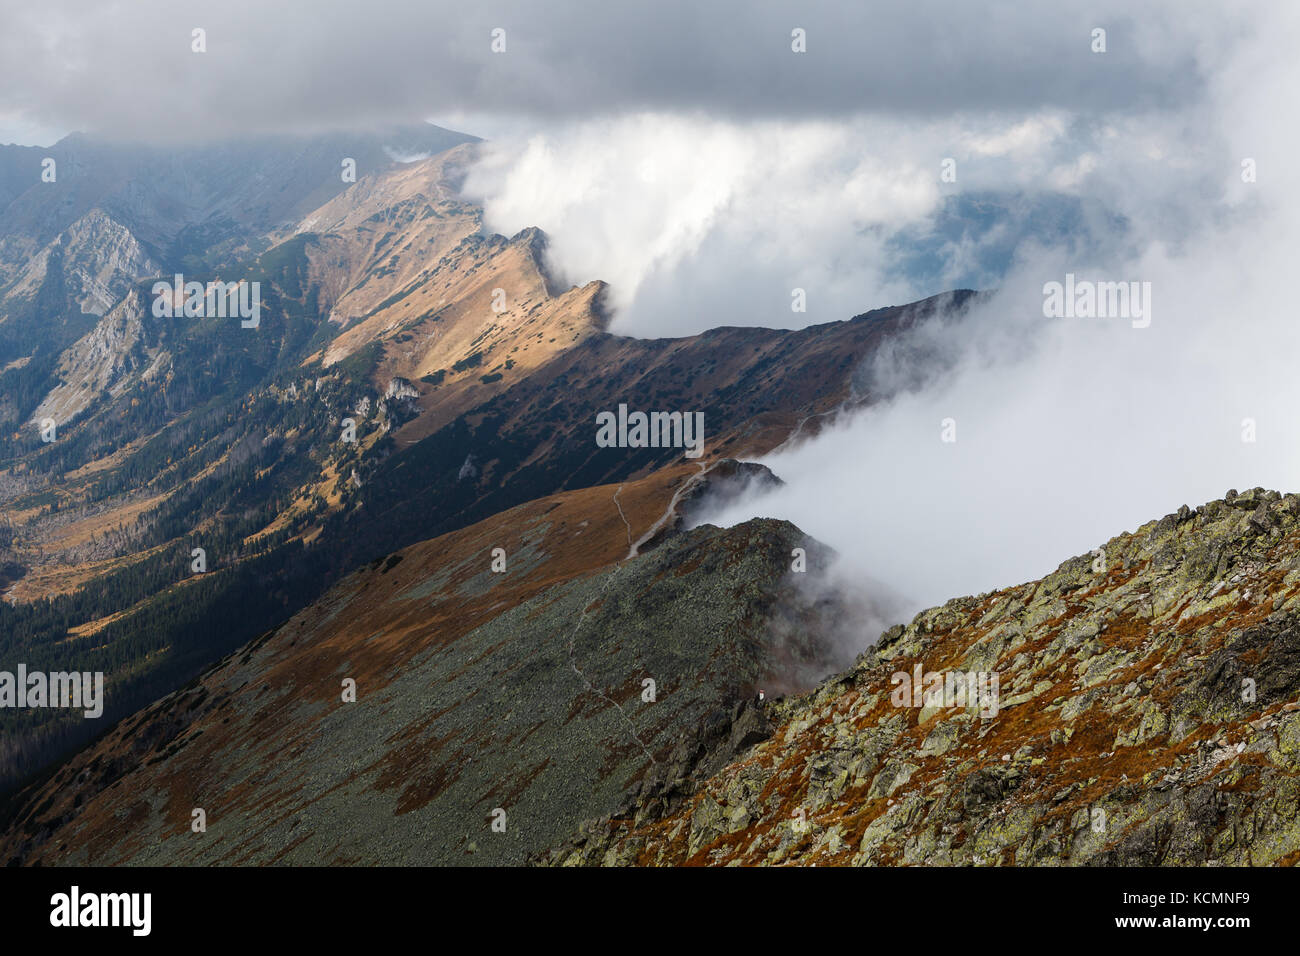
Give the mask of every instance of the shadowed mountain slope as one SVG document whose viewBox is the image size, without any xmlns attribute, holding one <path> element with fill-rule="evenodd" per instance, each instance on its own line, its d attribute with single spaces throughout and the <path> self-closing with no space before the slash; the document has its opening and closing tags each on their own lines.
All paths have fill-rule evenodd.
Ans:
<svg viewBox="0 0 1300 956">
<path fill-rule="evenodd" d="M 574 492 L 521 506 L 465 530 L 399 552 L 344 580 L 313 606 L 220 663 L 189 686 L 127 719 L 22 800 L 0 845 L 0 857 L 16 863 L 517 863 L 564 838 L 581 820 L 614 811 L 631 797 L 643 777 L 705 726 L 744 724 L 755 691 L 778 684 L 804 689 L 843 662 L 823 639 L 841 613 L 833 602 L 809 600 L 786 580 L 793 547 L 806 547 L 813 571 L 824 564 L 825 552 L 786 522 L 759 520 L 726 530 L 706 526 L 669 536 L 648 552 L 629 559 L 630 546 L 661 517 L 674 492 L 699 473 L 691 467 L 625 485 Z M 207 812 L 207 833 L 190 832 L 192 809 Z M 344 679 L 356 681 L 356 702 L 343 701 Z M 496 809 L 505 811 L 505 832 L 489 828 Z M 494 548 L 503 548 L 505 571 L 493 572 Z"/>
</svg>

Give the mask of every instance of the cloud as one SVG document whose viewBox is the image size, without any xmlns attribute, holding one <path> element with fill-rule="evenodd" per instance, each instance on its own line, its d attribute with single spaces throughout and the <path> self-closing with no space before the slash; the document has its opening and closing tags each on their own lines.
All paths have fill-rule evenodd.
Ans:
<svg viewBox="0 0 1300 956">
<path fill-rule="evenodd" d="M 1172 17 L 1163 6 L 1152 6 L 1141 25 L 1107 18 L 1107 53 L 1061 58 L 1033 85 L 1040 93 L 1068 74 L 1082 91 L 1106 87 L 1134 56 L 1178 64 L 1176 92 L 1149 97 L 1138 84 L 1120 106 L 1103 97 L 992 96 L 1003 80 L 998 68 L 983 63 L 961 88 L 919 103 L 915 89 L 891 82 L 887 109 L 847 108 L 828 90 L 822 110 L 791 118 L 770 102 L 751 113 L 726 109 L 717 84 L 696 89 L 697 108 L 687 111 L 629 110 L 613 115 L 562 117 L 495 140 L 466 183 L 467 192 L 484 204 L 486 226 L 507 235 L 537 224 L 551 237 L 551 267 L 575 284 L 598 278 L 610 282 L 615 331 L 640 336 L 682 336 L 720 325 L 757 325 L 790 328 L 831 321 L 958 287 L 997 285 L 1022 249 L 1065 242 L 1120 262 L 1156 233 L 1175 241 L 1193 227 L 1202 205 L 1219 202 L 1224 191 L 1209 162 L 1223 144 L 1202 123 L 1209 93 L 1206 81 L 1250 43 L 1251 36 L 1208 15 Z M 1004 35 L 1046 30 L 1065 22 L 1028 13 L 981 19 L 962 6 L 929 23 L 890 21 L 877 29 L 914 31 L 908 55 L 942 75 Z M 964 44 L 942 45 L 954 21 L 970 28 Z M 1027 39 L 1017 67 L 1036 61 L 1038 47 Z"/>
<path fill-rule="evenodd" d="M 1024 2 L 988 8 L 958 0 L 921 0 L 894 6 L 770 0 L 596 4 L 577 0 L 453 3 L 446 0 L 282 0 L 271 6 L 257 0 L 140 0 L 126 5 L 84 0 L 49 0 L 8 10 L 0 44 L 0 114 L 20 114 L 44 126 L 98 132 L 133 139 L 201 138 L 388 124 L 454 111 L 552 121 L 633 113 L 702 111 L 721 118 L 804 120 L 876 112 L 929 116 L 984 110 L 1138 111 L 1171 107 L 1197 96 L 1205 64 L 1234 34 L 1230 13 L 1207 2 L 1163 2 L 1132 12 L 1122 0 L 1063 0 L 1049 5 Z M 1091 52 L 1091 32 L 1107 29 L 1105 56 Z M 791 33 L 806 30 L 806 53 L 793 53 Z M 191 52 L 194 29 L 205 30 L 206 53 Z M 504 52 L 492 52 L 492 33 L 504 29 Z"/>
<path fill-rule="evenodd" d="M 860 303 L 909 294 L 901 284 L 891 287 L 876 268 L 888 230 L 929 214 L 938 200 L 938 158 L 932 146 L 917 148 L 901 124 L 873 128 L 887 148 L 866 149 L 870 131 L 827 122 L 793 124 L 740 122 L 657 114 L 640 114 L 617 119 L 582 122 L 520 142 L 493 143 L 466 183 L 466 191 L 483 199 L 488 227 L 509 234 L 530 224 L 545 223 L 553 265 L 574 283 L 599 276 L 609 282 L 620 331 L 643 335 L 685 334 L 724 324 L 800 325 L 853 315 Z M 792 289 L 811 290 L 807 313 L 792 313 Z M 923 171 L 922 157 L 934 159 Z"/>
<path fill-rule="evenodd" d="M 701 115 L 645 114 L 564 123 L 526 137 L 508 137 L 489 144 L 466 182 L 465 191 L 484 205 L 486 226 L 505 235 L 539 224 L 549 235 L 552 268 L 576 284 L 600 277 L 610 283 L 615 332 L 649 337 L 693 334 L 723 324 L 792 328 L 844 319 L 875 307 L 906 302 L 960 286 L 996 284 L 1020 247 L 1031 241 L 1050 243 L 1063 237 L 1077 246 L 1104 246 L 1118 260 L 1135 240 L 1126 230 L 1183 230 L 1195 196 L 1212 203 L 1222 190 L 1203 161 L 1213 146 L 1179 113 L 1096 118 L 1046 110 L 1036 113 L 985 113 L 930 119 L 873 115 L 795 122 L 720 119 Z M 1135 203 L 1155 212 L 1157 222 L 1123 220 Z M 1172 160 L 1191 152 L 1199 162 Z"/>
<path fill-rule="evenodd" d="M 860 581 L 872 575 L 908 595 L 914 609 L 1039 577 L 1070 556 L 1086 553 L 1115 535 L 1188 504 L 1194 507 L 1235 487 L 1300 491 L 1300 385 L 1293 368 L 1300 351 L 1300 325 L 1295 321 L 1294 256 L 1300 245 L 1300 193 L 1286 170 L 1298 134 L 1277 115 L 1278 91 L 1295 89 L 1300 77 L 1293 55 L 1300 24 L 1294 12 L 1274 18 L 1220 67 L 1200 104 L 1139 121 L 1111 123 L 1096 136 L 1096 165 L 1076 184 L 1120 213 L 1108 241 L 1089 251 L 1063 241 L 1021 249 L 999 292 L 959 321 L 937 320 L 868 369 L 892 397 L 765 461 L 788 484 L 778 491 L 710 517 L 722 525 L 758 514 L 786 518 L 839 550 Z M 1097 279 L 1151 282 L 1152 313 L 1147 329 L 1122 318 L 1045 319 L 1043 285 L 1069 272 Z M 1258 182 L 1243 182 L 1242 162 L 1257 162 Z M 935 375 L 908 366 L 916 354 L 926 355 Z M 955 420 L 956 442 L 942 441 L 943 420 Z"/>
</svg>

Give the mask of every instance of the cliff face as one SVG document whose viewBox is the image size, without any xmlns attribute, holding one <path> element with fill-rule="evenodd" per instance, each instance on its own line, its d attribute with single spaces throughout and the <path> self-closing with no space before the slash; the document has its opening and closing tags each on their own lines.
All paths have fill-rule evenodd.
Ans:
<svg viewBox="0 0 1300 956">
<path fill-rule="evenodd" d="M 587 826 L 544 861 L 570 865 L 776 864 L 1289 865 L 1300 861 L 1300 497 L 1256 490 L 1165 516 L 1066 563 L 1041 581 L 948 602 L 888 631 L 852 668 L 809 694 L 765 707 L 774 734 L 704 779 L 666 782 L 614 815 Z M 958 707 L 947 700 L 904 695 L 918 669 L 924 675 L 974 674 L 985 695 Z"/>
</svg>

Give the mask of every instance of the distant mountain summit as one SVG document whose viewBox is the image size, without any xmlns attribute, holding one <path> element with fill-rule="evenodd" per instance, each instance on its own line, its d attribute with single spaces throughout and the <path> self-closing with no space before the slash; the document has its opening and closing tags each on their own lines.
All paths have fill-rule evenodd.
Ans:
<svg viewBox="0 0 1300 956">
<path fill-rule="evenodd" d="M 165 261 L 207 251 L 206 240 L 249 240 L 294 220 L 337 195 L 361 177 L 397 165 L 408 157 L 430 156 L 462 143 L 478 142 L 476 137 L 427 124 L 392 127 L 371 132 L 273 136 L 187 145 L 138 145 L 73 133 L 46 149 L 0 145 L 0 238 L 24 238 L 44 244 L 95 208 L 121 223 Z M 47 180 L 45 160 L 53 160 L 53 182 Z"/>
<path fill-rule="evenodd" d="M 271 248 L 306 215 L 363 180 L 404 165 L 398 158 L 433 155 L 478 139 L 426 124 L 355 134 L 271 137 L 189 146 L 139 146 L 73 133 L 47 149 L 0 146 L 0 374 L 38 361 L 13 378 L 0 401 L 0 427 L 33 413 L 32 391 L 43 386 L 62 352 L 87 333 L 142 280 L 183 274 L 202 279 L 242 270 L 249 260 Z M 102 370 L 90 370 L 90 380 L 109 378 Z M 80 414 L 86 401 L 63 408 Z M 106 360 L 121 365 L 124 355 L 106 355 Z"/>
</svg>

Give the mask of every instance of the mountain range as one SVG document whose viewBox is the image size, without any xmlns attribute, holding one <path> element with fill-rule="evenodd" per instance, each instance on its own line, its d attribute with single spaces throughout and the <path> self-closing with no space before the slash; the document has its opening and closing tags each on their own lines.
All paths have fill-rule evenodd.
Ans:
<svg viewBox="0 0 1300 956">
<path fill-rule="evenodd" d="M 835 578 L 835 554 L 788 522 L 761 517 L 726 528 L 707 523 L 718 504 L 782 479 L 753 460 L 889 396 L 868 372 L 873 356 L 934 314 L 967 322 L 980 293 L 960 290 L 795 331 L 722 325 L 690 338 L 641 339 L 612 332 L 604 282 L 569 285 L 553 269 L 540 228 L 496 236 L 462 186 L 479 141 L 431 126 L 165 150 L 71 136 L 47 150 L 0 146 L 0 667 L 105 673 L 107 706 L 97 721 L 66 710 L 0 710 L 0 859 L 17 864 L 1295 863 L 1300 847 L 1295 820 L 1300 661 L 1293 616 L 1300 503 L 1259 489 L 1165 517 L 1067 562 L 1044 580 L 953 601 L 902 623 L 904 601 Z M 184 282 L 249 284 L 260 292 L 259 321 L 159 315 L 157 285 Z M 598 443 L 597 416 L 627 410 L 704 416 L 704 454 L 689 459 L 677 441 Z M 999 676 L 996 706 L 899 704 L 897 675 L 940 673 Z"/>
</svg>

